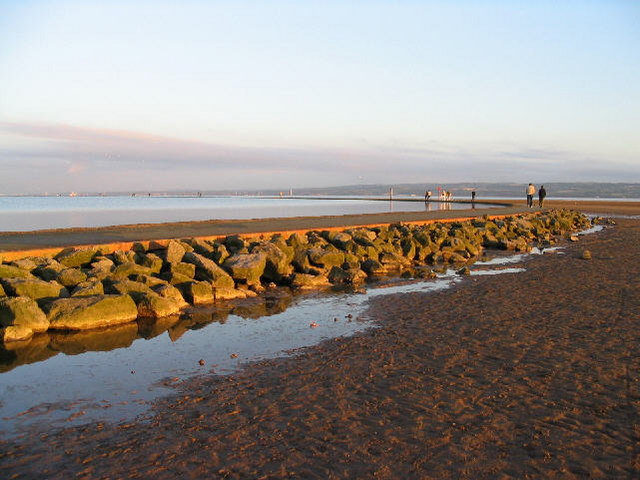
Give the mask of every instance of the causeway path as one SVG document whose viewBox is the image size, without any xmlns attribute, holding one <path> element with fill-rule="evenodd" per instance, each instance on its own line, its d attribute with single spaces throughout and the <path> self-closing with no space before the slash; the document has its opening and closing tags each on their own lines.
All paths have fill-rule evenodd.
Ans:
<svg viewBox="0 0 640 480">
<path fill-rule="evenodd" d="M 244 236 L 324 229 L 336 229 L 360 226 L 370 226 L 390 224 L 399 222 L 408 223 L 422 223 L 474 218 L 486 215 L 500 217 L 533 211 L 522 204 L 495 208 L 487 208 L 480 202 L 476 202 L 475 208 L 464 210 L 438 210 L 419 212 L 391 212 L 368 214 L 280 218 L 269 218 L 245 220 L 218 220 L 149 224 L 123 225 L 93 228 L 80 228 L 45 230 L 26 232 L 0 232 L 0 255 L 5 261 L 22 256 L 54 254 L 62 248 L 83 246 L 112 245 L 114 249 L 127 247 L 128 243 L 155 241 L 159 243 L 166 240 L 180 238 L 212 238 L 230 235 L 240 235 Z M 435 209 L 439 206 L 439 202 L 433 202 Z"/>
</svg>

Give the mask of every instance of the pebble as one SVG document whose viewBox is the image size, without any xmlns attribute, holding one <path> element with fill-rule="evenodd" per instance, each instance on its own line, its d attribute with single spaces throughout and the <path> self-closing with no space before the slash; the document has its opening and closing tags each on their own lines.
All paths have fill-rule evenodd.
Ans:
<svg viewBox="0 0 640 480">
<path fill-rule="evenodd" d="M 205 363 L 204 359 L 200 359 L 199 361 L 199 365 L 201 365 L 201 366 L 205 365 Z"/>
</svg>

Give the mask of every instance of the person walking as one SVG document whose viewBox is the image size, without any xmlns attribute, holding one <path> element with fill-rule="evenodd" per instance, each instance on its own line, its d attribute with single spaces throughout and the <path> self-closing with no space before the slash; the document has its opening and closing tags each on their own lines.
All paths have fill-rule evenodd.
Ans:
<svg viewBox="0 0 640 480">
<path fill-rule="evenodd" d="M 432 194 L 433 193 L 429 190 L 428 189 L 425 193 L 425 201 L 429 201 Z"/>
<path fill-rule="evenodd" d="M 543 185 L 542 184 L 538 192 L 539 202 L 539 207 L 542 208 L 543 206 L 543 202 L 546 196 L 546 191 Z"/>
<path fill-rule="evenodd" d="M 526 193 L 527 194 L 526 199 L 527 197 L 527 206 L 530 208 L 534 207 L 533 206 L 533 194 L 534 196 L 536 190 L 533 184 L 529 182 Z"/>
</svg>

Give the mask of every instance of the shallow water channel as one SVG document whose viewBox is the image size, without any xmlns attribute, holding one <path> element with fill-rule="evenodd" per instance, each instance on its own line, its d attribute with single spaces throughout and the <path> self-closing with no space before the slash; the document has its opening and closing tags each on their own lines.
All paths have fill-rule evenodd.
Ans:
<svg viewBox="0 0 640 480">
<path fill-rule="evenodd" d="M 28 343 L 0 350 L 0 434 L 6 437 L 29 431 L 47 431 L 52 427 L 100 421 L 125 421 L 145 412 L 154 399 L 172 392 L 183 380 L 197 375 L 230 374 L 251 361 L 295 354 L 297 349 L 317 344 L 326 339 L 352 335 L 377 326 L 372 318 L 365 317 L 368 300 L 376 296 L 415 292 L 426 292 L 445 289 L 462 279 L 454 270 L 447 270 L 434 279 L 420 280 L 381 279 L 356 292 L 320 292 L 292 295 L 288 289 L 270 289 L 266 295 L 229 304 L 189 309 L 179 316 L 152 321 L 139 321 L 106 330 L 69 333 L 43 333 Z M 528 254 L 493 254 L 498 256 L 473 263 L 470 275 L 514 274 L 523 271 L 523 262 L 532 255 L 544 253 L 563 253 L 557 249 L 535 250 Z"/>
</svg>

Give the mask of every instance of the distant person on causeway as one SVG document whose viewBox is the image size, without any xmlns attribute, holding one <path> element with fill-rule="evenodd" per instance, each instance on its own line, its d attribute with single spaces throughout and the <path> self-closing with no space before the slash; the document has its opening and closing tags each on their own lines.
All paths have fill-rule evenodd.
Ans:
<svg viewBox="0 0 640 480">
<path fill-rule="evenodd" d="M 534 196 L 536 190 L 533 184 L 531 183 L 530 182 L 527 188 L 527 206 L 530 208 L 534 207 L 533 206 L 533 194 Z"/>
<path fill-rule="evenodd" d="M 539 202 L 539 207 L 542 208 L 544 199 L 545 199 L 546 195 L 546 191 L 543 185 L 542 184 L 538 192 Z"/>
</svg>

